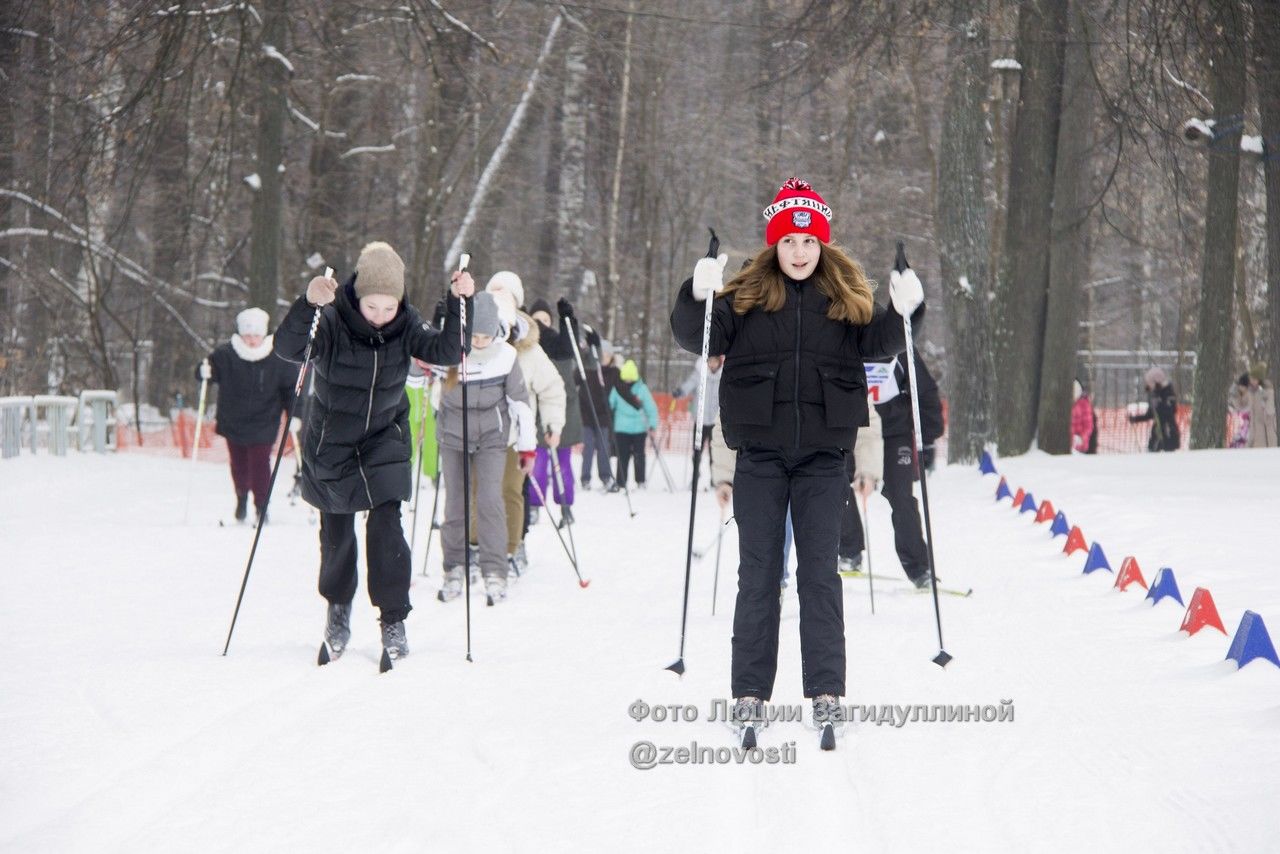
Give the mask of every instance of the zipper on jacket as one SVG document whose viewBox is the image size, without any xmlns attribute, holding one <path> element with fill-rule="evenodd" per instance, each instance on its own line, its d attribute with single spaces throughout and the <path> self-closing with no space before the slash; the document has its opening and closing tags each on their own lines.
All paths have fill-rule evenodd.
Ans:
<svg viewBox="0 0 1280 854">
<path fill-rule="evenodd" d="M 356 450 L 357 462 L 357 466 L 361 476 L 370 505 L 371 510 L 373 506 L 373 501 L 367 478 L 362 463 L 362 458 L 358 446 Z"/>
<path fill-rule="evenodd" d="M 794 378 L 793 401 L 795 417 L 795 447 L 799 449 L 801 442 L 801 417 L 799 393 L 800 389 L 800 354 L 802 310 L 801 289 L 800 283 L 796 283 L 796 303 L 794 365 Z"/>
<path fill-rule="evenodd" d="M 378 369 L 378 349 L 375 348 L 373 352 L 374 360 L 373 372 L 371 380 L 368 409 L 366 420 L 365 431 L 368 432 L 371 422 L 372 410 L 374 398 L 374 394 Z"/>
</svg>

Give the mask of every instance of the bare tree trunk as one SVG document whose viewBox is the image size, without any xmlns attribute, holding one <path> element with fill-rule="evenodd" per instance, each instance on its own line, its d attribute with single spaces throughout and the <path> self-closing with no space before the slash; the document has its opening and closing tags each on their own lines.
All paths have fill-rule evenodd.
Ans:
<svg viewBox="0 0 1280 854">
<path fill-rule="evenodd" d="M 560 127 L 562 119 L 561 102 L 559 98 L 552 98 L 546 108 L 547 116 L 547 164 L 543 179 L 543 185 L 546 210 L 559 210 L 560 177 L 562 142 Z M 539 231 L 536 271 L 537 281 L 549 283 L 554 275 L 559 241 L 556 217 L 545 216 L 542 221 Z"/>
<path fill-rule="evenodd" d="M 608 217 L 607 269 L 607 279 L 604 290 L 606 297 L 601 311 L 607 319 L 605 326 L 608 335 L 612 335 L 616 320 L 620 274 L 618 269 L 617 242 L 619 207 L 627 129 L 631 68 L 632 12 L 634 8 L 634 0 L 629 0 L 625 29 L 622 86 L 619 98 L 619 122 Z"/>
<path fill-rule="evenodd" d="M 158 119 L 161 123 L 154 157 L 156 202 L 153 208 L 154 271 L 157 276 L 179 286 L 184 285 L 190 217 L 187 174 L 190 126 L 185 103 L 172 103 Z M 154 347 L 147 398 L 163 408 L 172 394 L 185 385 L 191 374 L 189 357 L 193 355 L 189 338 L 148 298 L 145 305 L 152 322 L 144 327 Z"/>
<path fill-rule="evenodd" d="M 258 55 L 259 85 L 256 173 L 258 177 L 252 212 L 252 235 L 249 280 L 249 304 L 263 309 L 271 316 L 275 316 L 280 288 L 280 261 L 283 233 L 283 140 L 286 109 L 286 87 L 289 71 L 282 60 L 285 48 L 287 0 L 264 0 L 262 36 Z"/>
<path fill-rule="evenodd" d="M 1280 4 L 1269 0 L 1253 0 L 1255 69 L 1265 157 L 1267 273 L 1267 301 L 1270 323 L 1269 361 L 1272 383 L 1280 373 Z"/>
<path fill-rule="evenodd" d="M 429 79 L 419 117 L 416 182 L 410 204 L 413 215 L 413 274 L 406 286 L 410 302 L 428 312 L 445 289 L 448 279 L 441 277 L 442 255 L 446 249 L 440 219 L 453 187 L 446 177 L 450 156 L 466 133 L 464 120 L 468 101 L 467 85 L 462 69 L 471 59 L 472 42 L 463 34 L 451 32 L 443 34 L 444 49 L 440 58 L 432 55 L 428 73 Z M 443 56 L 455 55 L 460 66 L 445 65 Z"/>
<path fill-rule="evenodd" d="M 585 235 L 585 156 L 587 125 L 584 107 L 587 70 L 585 36 L 575 31 L 570 40 L 565 55 L 565 74 L 562 105 L 560 182 L 557 215 L 558 245 L 554 283 L 555 293 L 568 295 L 573 302 L 581 301 L 582 290 Z"/>
<path fill-rule="evenodd" d="M 357 84 L 337 80 L 345 73 L 356 72 L 359 54 L 357 41 L 343 35 L 355 20 L 355 10 L 346 4 L 335 4 L 326 8 L 323 30 L 324 43 L 330 46 L 319 60 L 321 97 L 320 124 L 321 132 L 316 134 L 312 145 L 309 165 L 310 193 L 307 201 L 304 252 L 307 256 L 317 252 L 340 275 L 350 274 L 354 267 L 355 240 L 363 239 L 353 230 L 350 213 L 354 202 L 356 186 L 355 161 L 341 155 L 355 144 L 356 113 L 361 99 Z"/>
<path fill-rule="evenodd" d="M 16 83 L 20 69 L 21 40 L 17 32 L 21 17 L 15 4 L 5 4 L 0 10 L 0 80 L 7 84 L 0 87 L 0 186 L 17 187 L 17 171 L 15 155 L 17 144 L 16 132 L 19 125 Z M 19 286 L 9 264 L 0 261 L 0 379 L 0 397 L 17 393 L 18 319 L 20 304 L 18 297 Z M 0 230 L 16 225 L 17 207 L 9 197 L 0 197 Z"/>
<path fill-rule="evenodd" d="M 1088 209 L 1092 171 L 1090 161 L 1097 94 L 1089 70 L 1087 14 L 1087 0 L 1073 0 L 1064 62 L 1061 122 L 1070 132 L 1059 134 L 1054 181 L 1048 301 L 1046 309 L 1038 411 L 1038 447 L 1051 454 L 1070 454 L 1071 446 L 1072 383 L 1076 372 L 1076 355 L 1079 339 L 1079 314 L 1082 282 L 1087 278 L 1089 267 Z"/>
<path fill-rule="evenodd" d="M 995 335 L 997 392 L 1001 404 L 996 409 L 997 437 L 1002 454 L 1026 453 L 1035 437 L 1040 368 L 1047 299 L 1054 171 L 1060 115 L 1064 36 L 1066 31 L 1066 0 L 1026 0 L 1019 12 L 1018 58 L 1022 71 L 1010 166 L 1008 211 L 998 290 L 998 318 Z"/>
<path fill-rule="evenodd" d="M 987 88 L 988 32 L 980 0 L 956 0 L 950 17 L 952 33 L 946 61 L 951 73 L 945 96 L 936 197 L 942 292 L 951 334 L 953 370 L 947 372 L 950 407 L 948 451 L 950 461 L 973 462 L 991 437 L 993 362 L 990 341 L 990 287 L 987 248 L 989 236 L 983 181 L 983 160 L 986 131 L 983 105 Z"/>
<path fill-rule="evenodd" d="M 464 244 L 492 185 L 494 179 L 524 121 L 529 105 L 538 83 L 544 63 L 551 52 L 564 18 L 558 14 L 550 26 L 534 68 L 526 82 L 524 91 L 498 143 L 481 173 L 464 218 L 445 255 L 444 270 L 447 275 L 463 250 Z"/>
<path fill-rule="evenodd" d="M 1208 190 L 1203 257 L 1191 439 L 1192 449 L 1224 447 L 1227 394 L 1231 381 L 1232 307 L 1237 236 L 1240 144 L 1244 106 L 1245 82 L 1243 10 L 1237 0 L 1213 0 L 1208 10 L 1212 39 L 1213 62 L 1210 74 L 1210 96 L 1214 106 L 1215 134 L 1209 153 Z"/>
<path fill-rule="evenodd" d="M 758 198 L 772 198 L 773 193 L 785 177 L 773 175 L 773 167 L 768 155 L 772 147 L 772 135 L 774 131 L 773 99 L 766 96 L 763 87 L 769 83 L 773 56 L 771 44 L 777 34 L 769 25 L 772 19 L 769 0 L 753 0 L 753 21 L 757 27 L 755 43 L 757 83 L 761 88 L 754 93 L 755 130 L 756 134 L 755 147 L 757 154 L 755 161 L 755 192 Z"/>
</svg>

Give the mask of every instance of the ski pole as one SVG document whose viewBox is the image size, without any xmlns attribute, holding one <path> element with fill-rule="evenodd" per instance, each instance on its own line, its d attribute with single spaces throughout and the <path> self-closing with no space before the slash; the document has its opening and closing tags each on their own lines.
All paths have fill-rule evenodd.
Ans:
<svg viewBox="0 0 1280 854">
<path fill-rule="evenodd" d="M 303 464 L 299 430 L 294 430 L 292 424 L 292 417 L 289 418 L 288 434 L 292 442 L 294 451 L 294 456 L 296 465 L 294 486 L 289 495 L 290 502 L 290 506 L 296 505 L 296 497 L 300 492 L 300 483 Z"/>
<path fill-rule="evenodd" d="M 908 315 L 903 319 L 914 433 L 914 456 L 920 479 L 929 569 L 937 628 L 939 652 L 932 660 L 941 667 L 945 667 L 953 658 L 944 650 L 933 546 L 926 477 L 921 461 L 923 445 L 919 404 L 912 322 Z M 907 263 L 903 241 L 898 241 L 893 277 L 917 276 Z"/>
<path fill-rule="evenodd" d="M 590 585 L 590 580 L 584 580 L 580 572 L 576 558 L 571 552 L 569 547 L 560 531 L 559 523 L 549 509 L 546 497 L 536 479 L 531 477 L 529 481 L 538 497 L 542 507 L 558 538 L 578 578 L 579 586 L 584 589 Z"/>
<path fill-rule="evenodd" d="M 578 370 L 583 379 L 584 386 L 587 392 L 591 414 L 598 436 L 603 435 L 607 437 L 610 451 L 617 450 L 613 447 L 614 439 L 611 433 L 606 433 L 600 423 L 595 400 L 590 387 L 577 339 L 576 319 L 571 319 L 570 324 L 572 328 L 570 338 Z M 596 372 L 602 391 L 604 387 L 603 373 L 601 367 L 600 354 L 593 345 L 592 351 L 596 361 Z M 619 483 L 625 496 L 630 517 L 633 518 L 637 515 L 632 507 L 629 492 L 625 483 Z"/>
<path fill-rule="evenodd" d="M 663 457 L 656 439 L 653 434 L 649 434 L 648 437 L 665 480 L 667 484 L 668 492 L 675 492 L 675 487 L 669 469 Z"/>
<path fill-rule="evenodd" d="M 189 471 L 188 486 L 183 519 L 184 525 L 188 521 L 190 500 L 196 467 L 201 429 L 206 402 L 206 398 L 209 378 L 203 375 L 206 367 L 211 370 L 207 357 L 202 363 L 202 374 L 201 383 L 192 449 L 192 465 Z"/>
<path fill-rule="evenodd" d="M 465 552 L 468 556 L 464 570 L 464 577 L 466 608 L 466 661 L 472 662 L 471 643 L 471 599 L 470 595 L 471 577 L 469 554 L 470 550 L 470 466 L 471 458 L 468 446 L 468 428 L 467 357 L 470 347 L 470 337 L 467 325 L 467 308 L 466 297 L 460 297 L 460 334 L 462 349 L 459 369 L 461 378 L 462 420 L 463 519 Z M 458 272 L 465 271 L 470 259 L 469 254 L 464 252 L 460 257 Z"/>
<path fill-rule="evenodd" d="M 707 556 L 713 546 L 717 545 L 718 537 L 718 532 L 717 535 L 709 538 L 704 545 L 693 549 L 693 556 L 695 560 L 701 560 Z"/>
<path fill-rule="evenodd" d="M 426 423 L 426 408 L 429 404 L 429 386 L 427 380 L 429 375 L 424 375 L 424 382 L 420 399 L 420 409 L 419 428 L 414 459 L 416 463 L 416 471 L 414 489 L 414 498 L 411 517 L 410 555 L 412 554 L 416 540 L 420 486 L 423 463 L 422 456 Z"/>
<path fill-rule="evenodd" d="M 222 655 L 227 655 L 252 566 L 262 531 L 262 521 L 266 514 L 283 455 L 285 443 L 282 438 L 279 444 L 270 477 L 266 496 L 262 510 L 258 516 L 253 540 Z M 323 307 L 316 307 L 314 313 L 294 390 L 294 395 L 289 407 L 290 419 L 304 385 L 308 366 L 321 317 Z M 332 268 L 325 267 L 325 278 L 330 279 L 333 274 Z"/>
<path fill-rule="evenodd" d="M 701 443 L 695 441 L 693 451 L 690 514 L 688 534 L 679 654 L 677 660 L 665 668 L 681 676 L 685 671 L 683 657 L 687 628 L 688 605 L 691 575 L 694 528 L 696 516 L 697 488 L 702 449 Z M 704 313 L 699 384 L 699 403 L 696 423 L 700 425 L 703 420 L 708 376 L 707 361 L 709 347 L 714 293 L 707 293 Z M 709 229 L 711 233 L 707 257 L 716 258 L 719 250 L 719 241 L 713 229 Z"/>
<path fill-rule="evenodd" d="M 555 489 L 559 491 L 561 497 L 566 497 L 565 483 L 557 462 L 558 448 L 548 448 L 548 452 L 551 472 Z M 577 568 L 578 558 L 573 533 L 573 523 L 571 518 L 565 519 L 563 512 L 561 516 L 565 528 L 568 534 L 569 542 L 572 552 L 573 563 Z"/>
<path fill-rule="evenodd" d="M 869 513 L 867 503 L 867 495 L 862 496 L 862 520 L 867 559 L 867 574 L 869 585 L 871 615 L 875 615 L 874 600 L 873 572 L 869 528 Z"/>
<path fill-rule="evenodd" d="M 718 594 L 718 577 L 720 565 L 721 549 L 724 530 L 728 523 L 725 518 L 725 512 L 723 506 L 721 509 L 721 523 L 718 527 L 716 545 L 716 557 L 714 574 L 713 579 L 713 598 L 711 614 L 715 617 Z"/>
<path fill-rule="evenodd" d="M 436 473 L 433 478 L 433 482 L 434 494 L 426 546 L 424 550 L 424 554 L 421 575 L 426 577 L 432 538 L 434 531 L 437 526 L 437 510 L 439 499 L 441 474 L 440 473 L 440 465 L 438 464 Z"/>
</svg>

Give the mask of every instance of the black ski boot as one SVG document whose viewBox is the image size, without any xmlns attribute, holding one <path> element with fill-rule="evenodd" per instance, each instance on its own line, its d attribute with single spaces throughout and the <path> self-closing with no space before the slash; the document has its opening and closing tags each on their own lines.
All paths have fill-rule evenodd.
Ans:
<svg viewBox="0 0 1280 854">
<path fill-rule="evenodd" d="M 837 735 L 843 732 L 845 722 L 844 715 L 844 709 L 839 705 L 837 696 L 832 695 L 819 695 L 813 699 L 813 719 L 815 727 L 821 731 L 820 746 L 823 751 L 830 751 L 835 749 Z"/>
<path fill-rule="evenodd" d="M 755 748 L 757 744 L 757 736 L 760 729 L 765 725 L 763 700 L 753 697 L 736 698 L 731 714 L 732 722 L 736 727 L 741 747 L 748 749 Z"/>
<path fill-rule="evenodd" d="M 245 522 L 247 515 L 248 493 L 238 495 L 234 517 L 237 522 Z"/>
<path fill-rule="evenodd" d="M 328 608 L 324 639 L 318 655 L 317 664 L 322 666 L 340 657 L 343 653 L 350 637 L 350 630 L 349 625 L 351 609 L 351 604 L 329 603 Z"/>
<path fill-rule="evenodd" d="M 398 660 L 408 655 L 409 651 L 403 620 L 393 622 L 381 622 L 381 630 L 382 642 L 385 654 L 393 661 Z"/>
</svg>

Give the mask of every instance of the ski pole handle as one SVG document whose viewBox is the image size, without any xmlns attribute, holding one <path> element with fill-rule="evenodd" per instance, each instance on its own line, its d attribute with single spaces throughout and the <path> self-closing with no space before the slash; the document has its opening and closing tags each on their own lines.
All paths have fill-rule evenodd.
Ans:
<svg viewBox="0 0 1280 854">
<path fill-rule="evenodd" d="M 466 297 L 459 297 L 460 303 L 460 313 L 461 341 L 464 359 L 470 348 L 469 336 L 467 330 L 467 318 Z M 464 251 L 460 256 L 458 271 L 460 273 L 466 270 L 470 260 L 470 255 Z"/>
<path fill-rule="evenodd" d="M 313 344 L 317 334 L 323 307 L 319 306 L 315 308 L 308 336 L 307 343 L 302 364 L 295 386 L 294 397 L 301 395 L 306 375 L 306 367 L 310 360 Z M 326 266 L 324 270 L 324 276 L 331 279 L 334 272 L 331 267 Z"/>
</svg>

